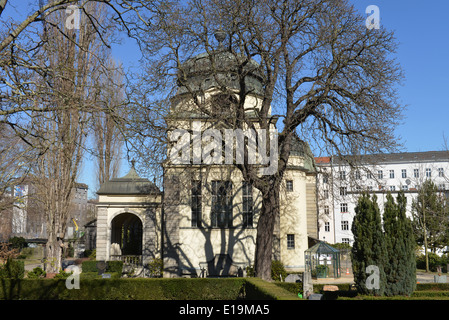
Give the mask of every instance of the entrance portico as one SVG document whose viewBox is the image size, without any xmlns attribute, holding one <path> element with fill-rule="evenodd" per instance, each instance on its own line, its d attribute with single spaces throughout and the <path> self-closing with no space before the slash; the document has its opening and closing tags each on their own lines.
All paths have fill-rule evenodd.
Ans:
<svg viewBox="0 0 449 320">
<path fill-rule="evenodd" d="M 97 206 L 97 248 L 96 259 L 108 261 L 113 260 L 122 260 L 126 264 L 145 265 L 154 258 L 159 258 L 161 238 L 159 228 L 161 216 L 161 203 L 162 193 L 152 182 L 138 176 L 134 168 L 131 168 L 130 172 L 123 177 L 112 179 L 102 185 L 97 193 L 100 197 Z"/>
</svg>

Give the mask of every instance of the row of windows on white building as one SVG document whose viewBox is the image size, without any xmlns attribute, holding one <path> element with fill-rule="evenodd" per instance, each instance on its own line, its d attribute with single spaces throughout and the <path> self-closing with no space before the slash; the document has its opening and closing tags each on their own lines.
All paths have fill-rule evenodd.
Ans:
<svg viewBox="0 0 449 320">
<path fill-rule="evenodd" d="M 389 191 L 396 192 L 402 190 L 406 192 L 408 211 L 411 211 L 411 201 L 417 194 L 420 185 L 427 179 L 432 179 L 440 191 L 448 190 L 447 184 L 449 180 L 445 173 L 449 168 L 449 160 L 437 161 L 404 163 L 402 169 L 400 163 L 385 163 L 383 167 L 369 170 L 350 170 L 337 166 L 333 167 L 335 180 L 330 182 L 329 168 L 333 166 L 329 163 L 323 165 L 325 172 L 318 177 L 319 212 L 324 214 L 319 215 L 319 239 L 331 242 L 339 242 L 351 244 L 353 240 L 351 227 L 358 195 L 363 191 L 384 193 Z M 385 201 L 384 197 L 378 195 L 378 201 Z M 409 217 L 412 212 L 408 212 Z"/>
<path fill-rule="evenodd" d="M 384 175 L 384 170 L 377 170 L 377 179 L 381 180 L 382 179 L 387 178 L 394 179 L 396 178 L 395 170 L 391 169 L 386 171 Z M 411 174 L 410 170 L 405 169 L 401 169 L 401 178 L 405 179 L 411 177 L 416 178 L 420 178 L 420 169 L 413 169 L 413 175 L 408 175 Z M 347 172 L 342 169 L 339 173 L 339 179 L 343 181 L 347 180 Z M 354 180 L 362 180 L 362 173 L 357 169 L 354 174 Z M 432 178 L 432 168 L 425 168 L 425 178 Z M 437 177 L 445 177 L 444 168 L 437 168 Z M 373 173 L 367 171 L 366 178 L 369 179 L 374 179 Z M 328 183 L 329 175 L 323 175 L 323 183 L 326 184 Z"/>
</svg>

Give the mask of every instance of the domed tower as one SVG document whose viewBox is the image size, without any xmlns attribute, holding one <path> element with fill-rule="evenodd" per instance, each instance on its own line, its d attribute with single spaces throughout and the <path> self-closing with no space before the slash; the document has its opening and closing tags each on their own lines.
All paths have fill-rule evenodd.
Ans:
<svg viewBox="0 0 449 320">
<path fill-rule="evenodd" d="M 244 56 L 234 54 L 225 50 L 222 44 L 226 35 L 218 31 L 215 36 L 220 44 L 213 50 L 195 56 L 186 60 L 179 68 L 177 93 L 171 100 L 170 114 L 166 118 L 169 140 L 173 143 L 169 147 L 167 160 L 164 164 L 164 238 L 164 277 L 179 276 L 186 273 L 196 276 L 203 275 L 231 275 L 254 263 L 253 259 L 256 235 L 257 203 L 258 191 L 244 182 L 241 173 L 233 164 L 238 155 L 232 150 L 232 163 L 226 162 L 223 154 L 226 150 L 220 146 L 225 143 L 225 129 L 232 130 L 236 122 L 241 89 L 245 91 L 245 100 L 243 105 L 246 119 L 254 118 L 263 96 L 263 77 L 258 64 L 254 60 L 246 61 Z M 212 146 L 220 147 L 220 151 L 209 148 Z"/>
<path fill-rule="evenodd" d="M 264 93 L 264 77 L 259 64 L 255 61 L 241 54 L 237 54 L 226 50 L 222 44 L 226 33 L 217 32 L 216 37 L 220 44 L 216 49 L 205 52 L 188 59 L 179 67 L 177 78 L 177 93 L 171 100 L 171 110 L 169 118 L 192 118 L 196 117 L 219 118 L 230 121 L 237 116 L 231 105 L 238 105 L 239 92 L 244 92 L 245 99 L 244 106 L 247 118 L 255 114 L 256 109 L 261 107 L 261 99 Z"/>
</svg>

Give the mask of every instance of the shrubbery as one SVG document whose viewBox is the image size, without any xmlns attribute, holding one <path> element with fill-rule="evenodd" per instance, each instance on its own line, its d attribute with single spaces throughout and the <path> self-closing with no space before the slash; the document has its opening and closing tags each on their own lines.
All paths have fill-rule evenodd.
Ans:
<svg viewBox="0 0 449 320">
<path fill-rule="evenodd" d="M 32 279 L 45 278 L 46 274 L 46 273 L 41 267 L 37 267 L 27 273 L 27 278 Z"/>
<path fill-rule="evenodd" d="M 447 271 L 447 264 L 449 264 L 449 258 L 448 254 L 445 254 L 441 256 L 441 257 L 434 253 L 430 252 L 428 253 L 429 261 L 429 270 L 433 272 L 437 272 L 437 267 L 440 266 L 442 267 L 442 272 L 446 273 Z M 416 261 L 416 263 L 417 269 L 421 269 L 425 270 L 426 268 L 425 255 L 424 254 L 417 256 Z"/>
<path fill-rule="evenodd" d="M 4 265 L 0 266 L 0 278 L 3 279 L 9 278 L 10 279 L 23 279 L 25 273 L 24 262 L 19 260 L 8 259 L 6 263 Z"/>
<path fill-rule="evenodd" d="M 157 278 L 162 277 L 163 273 L 163 260 L 158 258 L 154 258 L 151 262 L 147 264 L 147 267 L 149 271 L 150 277 Z"/>
<path fill-rule="evenodd" d="M 287 273 L 285 269 L 283 264 L 279 261 L 275 260 L 276 261 L 272 261 L 271 270 L 271 276 L 273 280 L 278 281 L 283 281 L 287 277 Z"/>
<path fill-rule="evenodd" d="M 3 290 L 0 290 L 0 299 L 57 300 L 175 300 L 212 300 L 265 299 L 275 300 L 286 299 L 298 299 L 297 295 L 270 283 L 257 278 L 227 278 L 223 279 L 211 278 L 203 278 L 187 279 L 183 278 L 141 279 L 86 279 L 80 278 L 80 289 L 66 289 L 65 280 L 57 279 L 27 279 L 16 281 L 7 279 L 2 282 Z"/>
<path fill-rule="evenodd" d="M 12 248 L 15 248 L 20 250 L 26 247 L 27 247 L 27 243 L 25 239 L 22 237 L 13 237 L 9 239 L 9 242 Z"/>
<path fill-rule="evenodd" d="M 117 273 L 121 274 L 123 269 L 123 262 L 121 261 L 108 261 L 106 264 L 106 268 L 105 272 L 110 273 Z M 98 273 L 97 263 L 100 261 L 88 260 L 90 261 L 84 261 L 82 264 L 82 272 L 94 272 Z"/>
</svg>

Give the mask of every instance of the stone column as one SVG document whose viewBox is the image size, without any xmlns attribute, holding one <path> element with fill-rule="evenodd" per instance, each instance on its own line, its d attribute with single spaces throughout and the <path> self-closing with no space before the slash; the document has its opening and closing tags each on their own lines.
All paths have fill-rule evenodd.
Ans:
<svg viewBox="0 0 449 320">
<path fill-rule="evenodd" d="M 96 260 L 108 260 L 108 247 L 109 242 L 108 235 L 108 224 L 107 226 L 108 211 L 106 207 L 98 207 L 97 214 L 97 226 L 96 249 Z"/>
<path fill-rule="evenodd" d="M 308 298 L 312 293 L 313 295 L 313 286 L 311 272 L 309 271 L 305 271 L 303 274 L 303 296 L 304 298 Z"/>
</svg>

